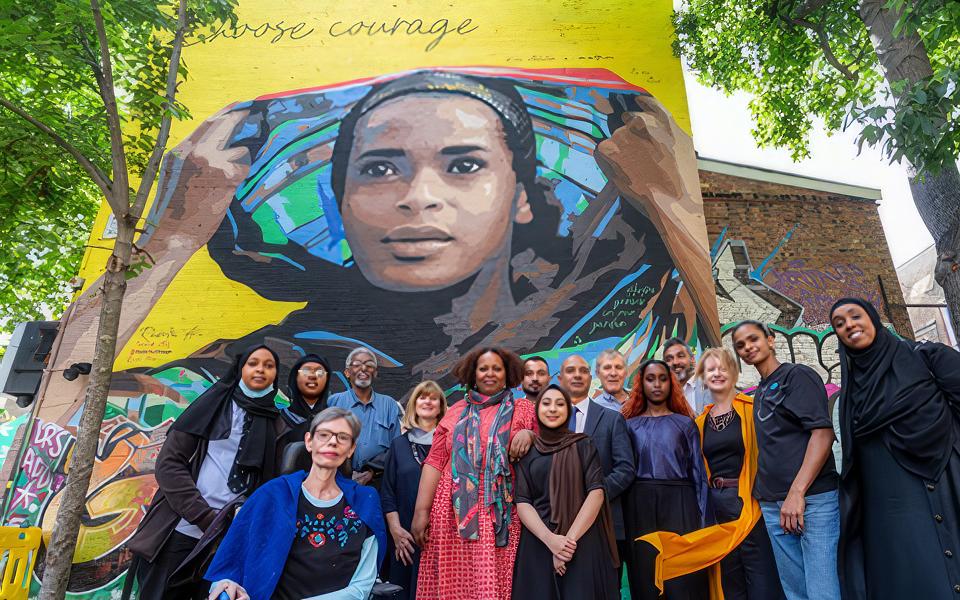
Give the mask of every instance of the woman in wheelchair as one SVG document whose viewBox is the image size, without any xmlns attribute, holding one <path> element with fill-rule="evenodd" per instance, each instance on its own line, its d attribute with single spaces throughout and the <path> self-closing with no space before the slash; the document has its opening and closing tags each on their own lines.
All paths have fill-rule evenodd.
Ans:
<svg viewBox="0 0 960 600">
<path fill-rule="evenodd" d="M 386 547 L 386 533 L 378 493 L 372 488 L 359 485 L 338 473 L 338 468 L 353 455 L 361 425 L 349 410 L 328 407 L 314 416 L 304 441 L 313 461 L 309 473 L 299 470 L 267 482 L 253 494 L 238 513 L 204 577 L 212 582 L 209 599 L 216 600 L 226 595 L 230 600 L 364 600 L 371 594 Z"/>
</svg>

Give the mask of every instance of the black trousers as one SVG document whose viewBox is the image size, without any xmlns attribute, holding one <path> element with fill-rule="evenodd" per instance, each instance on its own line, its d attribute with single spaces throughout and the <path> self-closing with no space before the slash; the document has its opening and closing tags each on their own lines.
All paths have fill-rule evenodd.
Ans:
<svg viewBox="0 0 960 600">
<path fill-rule="evenodd" d="M 189 536 L 174 531 L 168 539 L 154 561 L 150 562 L 140 559 L 136 574 L 139 591 L 138 600 L 204 600 L 208 594 L 208 584 L 202 581 L 191 586 L 179 586 L 175 589 L 170 589 L 168 585 L 169 578 L 197 544 L 198 540 Z"/>
<path fill-rule="evenodd" d="M 770 540 L 762 517 L 740 545 L 724 558 L 720 563 L 722 588 L 726 600 L 781 600 L 785 598 L 780 582 Z M 710 488 L 709 493 L 711 502 L 717 522 L 727 522 L 739 518 L 742 508 L 742 502 L 739 497 L 737 488 Z"/>
</svg>

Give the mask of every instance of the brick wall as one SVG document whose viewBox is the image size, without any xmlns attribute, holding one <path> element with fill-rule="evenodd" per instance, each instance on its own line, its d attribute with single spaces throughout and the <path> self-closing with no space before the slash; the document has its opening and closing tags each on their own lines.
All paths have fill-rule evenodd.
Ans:
<svg viewBox="0 0 960 600">
<path fill-rule="evenodd" d="M 742 272 L 746 257 L 752 266 L 752 278 L 765 284 L 767 297 L 758 302 L 775 314 L 779 309 L 783 325 L 788 325 L 798 308 L 802 308 L 801 324 L 814 329 L 823 329 L 828 323 L 828 311 L 834 300 L 845 295 L 861 296 L 873 300 L 884 319 L 890 321 L 901 336 L 914 337 L 875 202 L 867 199 L 700 170 L 700 180 L 710 244 L 715 245 L 720 236 L 734 245 L 731 255 Z M 725 302 L 721 297 L 721 321 L 725 321 L 724 312 L 734 316 L 736 302 Z M 883 301 L 880 280 L 886 293 L 887 303 Z"/>
</svg>

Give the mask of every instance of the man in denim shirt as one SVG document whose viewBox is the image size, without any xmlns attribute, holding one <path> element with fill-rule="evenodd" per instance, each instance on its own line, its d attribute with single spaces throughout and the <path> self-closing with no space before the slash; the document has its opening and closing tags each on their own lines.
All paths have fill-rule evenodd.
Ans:
<svg viewBox="0 0 960 600">
<path fill-rule="evenodd" d="M 375 354 L 366 347 L 357 347 L 347 355 L 345 373 L 350 383 L 350 389 L 330 396 L 328 400 L 328 407 L 340 407 L 351 411 L 361 421 L 361 430 L 352 460 L 353 479 L 362 485 L 368 485 L 381 475 L 385 461 L 385 455 L 391 444 L 392 440 L 401 434 L 400 422 L 401 414 L 398 402 L 390 396 L 373 391 L 373 383 L 377 374 L 378 364 Z"/>
</svg>

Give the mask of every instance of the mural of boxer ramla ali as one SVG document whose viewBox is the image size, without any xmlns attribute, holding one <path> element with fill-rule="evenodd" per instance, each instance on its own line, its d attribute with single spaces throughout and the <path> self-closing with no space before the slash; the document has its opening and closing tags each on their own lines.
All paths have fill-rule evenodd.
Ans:
<svg viewBox="0 0 960 600">
<path fill-rule="evenodd" d="M 297 302 L 299 307 L 269 326 L 256 325 L 241 339 L 222 339 L 158 361 L 155 365 L 116 372 L 70 586 L 73 597 L 108 597 L 120 587 L 129 556 L 124 547 L 156 489 L 152 468 L 169 423 L 223 372 L 231 355 L 255 340 L 266 339 L 288 365 L 307 351 L 324 355 L 341 370 L 348 351 L 360 343 L 375 350 L 381 366 L 376 389 L 400 398 L 421 378 L 437 379 L 457 397 L 449 370 L 458 357 L 476 346 L 496 344 L 547 358 L 554 373 L 565 356 L 577 352 L 592 361 L 601 349 L 619 348 L 632 366 L 658 350 L 664 339 L 678 334 L 696 344 L 719 343 L 718 319 L 692 141 L 655 98 L 609 71 L 592 69 L 536 70 L 474 68 L 418 70 L 236 103 L 210 117 L 168 154 L 142 245 L 158 256 L 173 256 L 177 238 L 209 229 L 200 243 L 225 276 L 271 301 Z M 7 524 L 52 526 L 80 408 L 76 403 L 58 422 L 36 422 L 4 516 Z M 210 315 L 241 315 L 254 323 L 265 323 L 248 304 L 202 295 L 181 304 Z M 146 274 L 179 272 L 190 257 L 181 255 L 179 264 L 158 263 Z M 221 213 L 215 213 L 208 189 L 230 189 Z M 147 314 L 152 304 L 133 299 L 127 314 Z M 202 282 L 189 281 L 167 294 L 202 289 Z M 82 332 L 84 316 L 67 326 Z M 139 297 L 135 278 L 129 297 Z"/>
<path fill-rule="evenodd" d="M 271 300 L 306 302 L 306 307 L 240 340 L 226 340 L 198 350 L 184 365 L 193 373 L 219 374 L 228 355 L 257 339 L 269 338 L 294 353 L 317 352 L 339 365 L 353 346 L 364 343 L 376 352 L 381 365 L 378 389 L 399 397 L 423 377 L 449 382 L 448 371 L 459 356 L 478 345 L 502 344 L 524 353 L 543 353 L 556 366 L 570 352 L 591 356 L 605 348 L 618 347 L 638 363 L 668 335 L 710 339 L 717 317 L 705 243 L 697 236 L 703 227 L 696 172 L 682 172 L 675 153 L 689 150 L 689 139 L 654 98 L 605 70 L 531 71 L 474 69 L 417 71 L 293 94 L 280 94 L 235 105 L 217 117 L 239 120 L 224 151 L 246 150 L 252 163 L 207 249 L 226 275 Z M 169 180 L 159 196 L 178 192 Z"/>
</svg>

